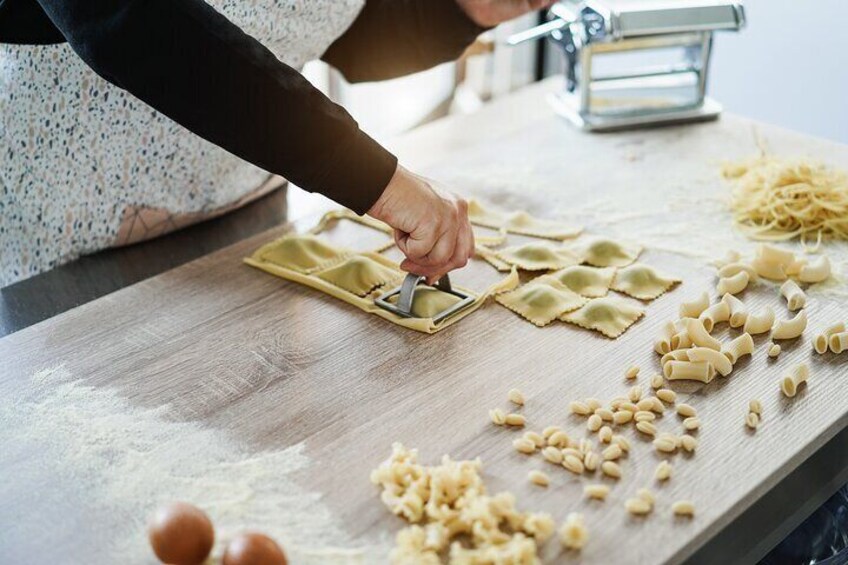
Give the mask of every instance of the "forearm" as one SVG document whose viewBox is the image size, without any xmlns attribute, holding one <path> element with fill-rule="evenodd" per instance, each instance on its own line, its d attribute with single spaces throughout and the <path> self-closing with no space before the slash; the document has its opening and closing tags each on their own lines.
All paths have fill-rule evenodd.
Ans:
<svg viewBox="0 0 848 565">
<path fill-rule="evenodd" d="M 320 192 L 362 214 L 376 201 L 396 169 L 396 159 L 360 130 L 350 115 L 325 97 L 296 71 L 281 62 L 269 51 L 201 0 L 38 0 L 75 51 L 102 77 L 132 94 L 196 134 L 273 173 L 280 174 L 305 189 Z"/>
<path fill-rule="evenodd" d="M 367 0 L 364 8 L 349 29 L 330 46 L 322 59 L 340 70 L 349 81 L 356 82 L 387 79 L 423 70 L 444 62 L 458 58 L 464 50 L 484 29 L 473 22 L 459 6 L 455 0 Z"/>
</svg>

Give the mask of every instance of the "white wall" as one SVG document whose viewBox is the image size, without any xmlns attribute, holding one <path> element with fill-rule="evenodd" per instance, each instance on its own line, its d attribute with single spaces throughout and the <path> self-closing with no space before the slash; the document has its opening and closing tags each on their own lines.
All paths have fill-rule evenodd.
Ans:
<svg viewBox="0 0 848 565">
<path fill-rule="evenodd" d="M 743 0 L 748 16 L 748 26 L 738 34 L 717 33 L 708 92 L 732 112 L 848 144 L 848 0 Z"/>
</svg>

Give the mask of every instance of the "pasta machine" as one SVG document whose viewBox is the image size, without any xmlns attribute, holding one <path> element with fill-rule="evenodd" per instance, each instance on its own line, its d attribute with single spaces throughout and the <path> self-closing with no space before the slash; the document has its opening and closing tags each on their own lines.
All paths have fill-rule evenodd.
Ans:
<svg viewBox="0 0 848 565">
<path fill-rule="evenodd" d="M 551 96 L 551 103 L 556 111 L 584 130 L 599 131 L 660 124 L 716 119 L 722 106 L 706 96 L 707 77 L 714 32 L 722 30 L 739 31 L 745 24 L 745 13 L 741 3 L 715 0 L 563 0 L 553 5 L 548 12 L 548 21 L 536 27 L 511 36 L 507 41 L 510 46 L 547 37 L 560 47 L 564 57 L 564 90 Z"/>
<path fill-rule="evenodd" d="M 400 286 L 385 293 L 375 299 L 375 304 L 384 309 L 404 318 L 411 318 L 416 317 L 412 311 L 413 302 L 416 290 L 425 277 L 409 273 Z M 474 297 L 452 287 L 448 274 L 444 274 L 433 287 L 439 290 L 457 297 L 461 299 L 450 307 L 432 317 L 433 323 L 436 324 L 469 306 L 475 301 Z M 393 304 L 388 299 L 398 294 L 397 302 Z"/>
</svg>

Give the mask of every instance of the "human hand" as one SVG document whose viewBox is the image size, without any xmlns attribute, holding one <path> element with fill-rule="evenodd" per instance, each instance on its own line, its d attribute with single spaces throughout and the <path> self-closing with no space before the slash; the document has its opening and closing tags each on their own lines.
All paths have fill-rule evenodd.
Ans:
<svg viewBox="0 0 848 565">
<path fill-rule="evenodd" d="M 474 252 L 474 239 L 467 213 L 466 201 L 438 188 L 425 178 L 415 175 L 398 165 L 395 173 L 381 196 L 368 212 L 369 215 L 386 223 L 394 229 L 395 242 L 407 258 L 401 263 L 401 268 L 408 272 L 427 277 L 428 282 L 432 284 L 448 271 L 465 266 Z"/>
<path fill-rule="evenodd" d="M 491 27 L 533 11 L 539 10 L 551 6 L 556 0 L 456 0 L 458 4 L 467 15 L 481 27 Z"/>
</svg>

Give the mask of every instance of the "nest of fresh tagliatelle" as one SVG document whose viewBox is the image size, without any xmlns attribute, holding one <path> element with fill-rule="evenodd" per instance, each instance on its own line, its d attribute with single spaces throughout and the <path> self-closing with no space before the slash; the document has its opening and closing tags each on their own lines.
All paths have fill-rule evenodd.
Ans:
<svg viewBox="0 0 848 565">
<path fill-rule="evenodd" d="M 823 239 L 839 239 L 848 240 L 848 175 L 843 171 L 804 159 L 781 159 L 769 156 L 762 156 L 748 161 L 728 164 L 723 167 L 722 175 L 733 184 L 731 206 L 735 220 L 751 239 L 767 241 L 781 241 L 799 238 L 804 246 L 813 241 L 817 247 Z"/>
</svg>

